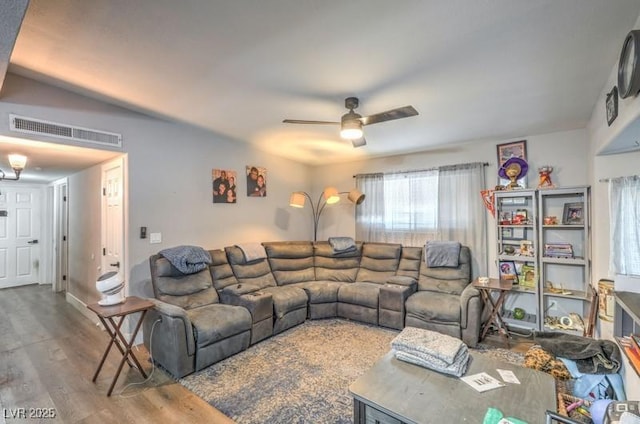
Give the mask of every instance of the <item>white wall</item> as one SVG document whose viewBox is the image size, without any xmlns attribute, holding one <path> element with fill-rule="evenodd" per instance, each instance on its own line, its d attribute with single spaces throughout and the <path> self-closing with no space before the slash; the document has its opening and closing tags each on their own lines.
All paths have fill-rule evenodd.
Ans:
<svg viewBox="0 0 640 424">
<path fill-rule="evenodd" d="M 129 294 L 151 296 L 148 256 L 162 249 L 180 244 L 191 244 L 211 248 L 218 248 L 242 242 L 309 239 L 310 235 L 304 216 L 293 213 L 288 204 L 291 191 L 311 189 L 308 166 L 270 155 L 242 143 L 192 127 L 152 118 L 10 74 L 6 79 L 0 104 L 0 135 L 16 135 L 9 132 L 9 113 L 124 134 L 122 153 L 127 153 L 128 170 L 126 169 L 129 236 L 127 242 L 129 273 Z M 100 190 L 100 171 L 98 166 L 71 177 L 69 182 L 70 200 L 70 284 L 79 300 L 86 303 L 95 299 L 97 295 L 93 288 L 102 247 L 96 240 L 100 233 L 92 220 L 100 221 L 95 196 Z M 212 168 L 234 169 L 238 172 L 239 197 L 236 204 L 212 204 Z M 267 167 L 268 196 L 264 198 L 249 198 L 242 195 L 246 188 L 244 176 L 246 164 Z M 149 239 L 139 239 L 140 226 L 146 226 L 149 232 L 162 232 L 162 243 L 150 245 Z M 37 137 L 38 140 L 77 145 L 45 137 Z"/>
<path fill-rule="evenodd" d="M 589 175 L 593 186 L 592 195 L 593 227 L 593 245 L 592 254 L 594 279 L 607 278 L 614 278 L 609 273 L 610 247 L 609 238 L 609 210 L 608 187 L 601 179 L 640 174 L 640 151 L 604 156 L 598 156 L 599 152 L 612 146 L 632 145 L 640 136 L 637 125 L 640 121 L 640 96 L 634 96 L 618 100 L 618 116 L 611 126 L 607 126 L 605 103 L 607 94 L 617 83 L 617 76 L 618 64 L 614 62 L 610 75 L 601 92 L 587 127 L 589 139 L 590 159 L 590 166 Z M 625 361 L 622 372 L 625 377 L 625 387 L 629 399 L 640 400 L 640 379 Z M 599 321 L 599 337 L 611 339 L 613 335 L 613 326 L 610 322 Z M 640 29 L 640 17 L 633 28 Z M 619 40 L 622 48 L 623 40 Z"/>
<path fill-rule="evenodd" d="M 331 185 L 343 191 L 355 186 L 354 175 L 360 173 L 400 171 L 473 162 L 486 162 L 490 164 L 485 169 L 486 187 L 493 188 L 498 182 L 497 169 L 497 145 L 504 143 L 523 139 L 527 140 L 527 155 L 529 164 L 528 181 L 529 187 L 536 187 L 538 182 L 537 168 L 543 165 L 550 165 L 555 168 L 551 178 L 557 186 L 588 185 L 587 163 L 588 142 L 586 130 L 570 131 L 523 137 L 513 140 L 475 141 L 445 148 L 369 160 L 316 167 L 313 171 L 314 193 L 319 194 L 323 187 Z M 355 216 L 354 207 L 349 201 L 327 207 L 322 217 L 318 238 L 322 240 L 332 236 L 355 236 Z M 488 242 L 490 276 L 498 277 L 496 263 L 496 248 L 493 243 Z M 478 211 L 487 217 L 488 233 L 488 241 L 495 238 L 495 220 L 485 209 Z"/>
</svg>

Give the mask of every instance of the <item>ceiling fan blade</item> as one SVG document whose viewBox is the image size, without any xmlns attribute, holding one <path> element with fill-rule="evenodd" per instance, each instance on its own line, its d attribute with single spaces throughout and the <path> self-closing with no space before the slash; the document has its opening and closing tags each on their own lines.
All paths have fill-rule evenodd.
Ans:
<svg viewBox="0 0 640 424">
<path fill-rule="evenodd" d="M 380 113 L 361 118 L 363 125 L 367 125 L 393 120 L 410 117 L 413 116 L 418 115 L 418 111 L 411 105 L 402 107 L 390 110 Z"/>
<path fill-rule="evenodd" d="M 352 142 L 354 148 L 361 147 L 365 145 L 366 145 L 366 141 L 364 137 L 364 136 L 358 139 L 353 139 Z"/>
<path fill-rule="evenodd" d="M 298 124 L 306 124 L 327 125 L 333 125 L 340 124 L 340 122 L 325 121 L 303 120 L 285 119 L 284 118 L 283 123 Z"/>
</svg>

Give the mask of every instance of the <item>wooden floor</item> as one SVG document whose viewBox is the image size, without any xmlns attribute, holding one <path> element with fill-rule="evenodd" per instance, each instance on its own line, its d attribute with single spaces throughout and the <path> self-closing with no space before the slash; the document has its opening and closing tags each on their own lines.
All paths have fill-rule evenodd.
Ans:
<svg viewBox="0 0 640 424">
<path fill-rule="evenodd" d="M 150 380 L 139 385 L 124 387 L 131 383 L 144 382 L 142 376 L 134 369 L 124 368 L 111 397 L 105 396 L 121 356 L 113 349 L 96 383 L 90 382 L 109 339 L 108 335 L 65 301 L 64 295 L 52 293 L 51 286 L 28 286 L 0 290 L 0 414 L 0 423 L 26 422 L 33 423 L 39 421 L 10 418 L 21 408 L 28 413 L 31 408 L 54 408 L 56 419 L 40 420 L 49 423 L 201 423 L 233 423 L 228 418 L 159 370 L 155 370 Z M 531 344 L 531 340 L 515 338 L 511 340 L 510 349 L 523 353 Z M 148 374 L 152 369 L 144 346 L 138 346 L 136 353 Z M 506 347 L 504 339 L 497 335 L 489 335 L 484 343 L 500 347 Z"/>
<path fill-rule="evenodd" d="M 137 370 L 125 366 L 111 397 L 107 397 L 106 393 L 121 357 L 113 349 L 96 383 L 90 382 L 109 339 L 108 335 L 65 301 L 64 295 L 52 293 L 51 286 L 27 286 L 0 290 L 0 413 L 0 423 L 26 422 L 69 423 L 233 423 L 228 418 L 157 369 L 148 382 L 124 389 L 127 384 L 144 381 Z M 15 419 L 11 417 L 20 411 L 35 412 L 32 408 L 54 408 L 56 419 Z M 145 349 L 140 347 L 136 355 L 149 374 L 152 368 Z"/>
</svg>

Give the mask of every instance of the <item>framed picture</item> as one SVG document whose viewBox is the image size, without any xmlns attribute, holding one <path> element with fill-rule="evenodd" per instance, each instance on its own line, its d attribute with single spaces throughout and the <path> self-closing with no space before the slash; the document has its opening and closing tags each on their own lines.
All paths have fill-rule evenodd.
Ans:
<svg viewBox="0 0 640 424">
<path fill-rule="evenodd" d="M 500 169 L 505 162 L 512 157 L 517 157 L 526 161 L 527 161 L 526 150 L 526 140 L 519 141 L 497 145 L 497 151 L 498 169 Z M 527 186 L 527 179 L 526 175 L 517 181 L 520 186 L 525 187 Z M 500 185 L 504 186 L 510 182 L 508 180 L 498 177 Z"/>
<path fill-rule="evenodd" d="M 236 186 L 237 176 L 237 172 L 232 170 L 216 169 L 212 169 L 212 178 L 213 182 L 212 186 L 213 194 L 213 203 L 236 203 L 237 193 Z"/>
<path fill-rule="evenodd" d="M 512 239 L 513 237 L 513 228 L 509 227 L 510 228 L 502 228 L 502 238 L 505 239 Z"/>
<path fill-rule="evenodd" d="M 499 261 L 499 274 L 501 279 L 512 280 L 518 281 L 518 275 L 516 270 L 516 266 L 514 261 Z"/>
<path fill-rule="evenodd" d="M 524 287 L 531 288 L 535 288 L 537 284 L 537 276 L 535 267 L 527 264 L 523 264 L 520 271 L 519 280 L 519 284 Z"/>
<path fill-rule="evenodd" d="M 579 225 L 585 224 L 584 223 L 583 203 L 579 202 L 575 203 L 564 203 L 563 220 L 563 224 L 568 225 L 576 224 Z"/>
<path fill-rule="evenodd" d="M 513 239 L 518 240 L 520 240 L 525 239 L 525 228 L 513 228 Z"/>
<path fill-rule="evenodd" d="M 499 223 L 502 225 L 509 225 L 512 223 L 513 215 L 511 211 L 500 211 L 499 216 Z"/>
<path fill-rule="evenodd" d="M 606 114 L 608 126 L 610 126 L 617 116 L 618 112 L 618 91 L 616 86 L 614 86 L 611 92 L 607 94 L 606 99 Z"/>
<path fill-rule="evenodd" d="M 248 165 L 246 166 L 247 192 L 247 197 L 267 197 L 267 172 L 266 168 L 258 166 Z"/>
</svg>

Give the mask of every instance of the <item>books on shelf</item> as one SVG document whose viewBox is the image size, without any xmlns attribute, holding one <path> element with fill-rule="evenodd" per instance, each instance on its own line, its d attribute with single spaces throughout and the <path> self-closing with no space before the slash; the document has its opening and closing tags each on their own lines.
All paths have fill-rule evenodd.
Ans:
<svg viewBox="0 0 640 424">
<path fill-rule="evenodd" d="M 544 248 L 544 257 L 563 258 L 574 258 L 574 254 L 572 245 L 568 243 L 545 243 Z"/>
</svg>

